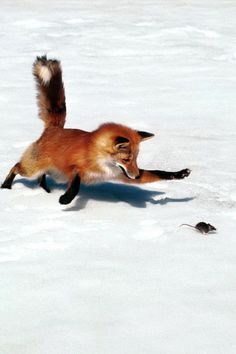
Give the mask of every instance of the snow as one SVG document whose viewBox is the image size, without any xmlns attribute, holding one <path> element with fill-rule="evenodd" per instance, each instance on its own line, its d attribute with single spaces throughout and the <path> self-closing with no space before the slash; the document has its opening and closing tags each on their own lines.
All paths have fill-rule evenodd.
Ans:
<svg viewBox="0 0 236 354">
<path fill-rule="evenodd" d="M 89 187 L 83 186 L 79 197 L 70 206 L 61 206 L 58 201 L 66 186 L 50 181 L 53 192 L 49 195 L 36 186 L 36 182 L 17 177 L 12 190 L 1 190 L 0 209 L 0 354 L 210 354 L 232 354 L 236 352 L 236 263 L 235 259 L 236 181 L 236 112 L 235 99 L 236 77 L 236 9 L 234 0 L 134 0 L 60 1 L 2 0 L 0 5 L 1 41 L 0 67 L 1 73 L 0 96 L 1 121 L 0 142 L 0 176 L 1 182 L 29 143 L 37 139 L 42 130 L 42 123 L 37 117 L 35 90 L 31 69 L 36 55 L 47 54 L 62 61 L 68 108 L 67 126 L 91 130 L 106 121 L 119 122 L 141 130 L 153 132 L 156 136 L 143 144 L 140 152 L 139 165 L 144 168 L 169 170 L 192 169 L 192 174 L 186 180 L 155 183 L 140 187 L 108 183 Z M 205 236 L 190 228 L 178 226 L 183 223 L 195 224 L 200 221 L 209 222 L 217 227 L 217 233 Z"/>
</svg>

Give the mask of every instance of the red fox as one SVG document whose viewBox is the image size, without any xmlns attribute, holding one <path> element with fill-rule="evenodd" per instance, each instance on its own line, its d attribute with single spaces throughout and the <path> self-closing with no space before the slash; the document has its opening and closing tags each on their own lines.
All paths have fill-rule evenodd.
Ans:
<svg viewBox="0 0 236 354">
<path fill-rule="evenodd" d="M 96 130 L 89 132 L 77 129 L 64 129 L 66 114 L 65 96 L 60 61 L 56 60 L 50 60 L 45 56 L 37 57 L 33 65 L 33 74 L 36 80 L 37 88 L 37 98 L 39 110 L 39 116 L 44 122 L 45 128 L 40 138 L 28 147 L 19 161 L 10 171 L 1 187 L 11 189 L 12 183 L 17 174 L 26 177 L 37 177 L 40 186 L 47 192 L 51 192 L 46 183 L 46 175 L 62 175 L 69 183 L 66 191 L 59 199 L 60 204 L 69 204 L 79 192 L 80 182 L 87 184 L 111 180 L 140 184 L 159 181 L 159 180 L 182 179 L 190 175 L 190 170 L 186 169 L 176 172 L 169 172 L 157 170 L 142 170 L 136 165 L 140 142 L 153 137 L 155 134 L 135 130 L 123 125 L 114 123 L 106 123 L 100 126 Z"/>
</svg>

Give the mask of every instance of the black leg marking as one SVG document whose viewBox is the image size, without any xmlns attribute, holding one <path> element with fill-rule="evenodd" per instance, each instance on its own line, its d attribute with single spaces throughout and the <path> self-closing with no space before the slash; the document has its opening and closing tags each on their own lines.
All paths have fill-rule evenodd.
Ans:
<svg viewBox="0 0 236 354">
<path fill-rule="evenodd" d="M 46 180 L 46 174 L 44 174 L 38 178 L 39 186 L 43 188 L 47 193 L 50 193 L 51 192 L 47 185 Z"/>
<path fill-rule="evenodd" d="M 169 172 L 157 170 L 151 171 L 149 171 L 162 179 L 169 180 L 178 179 L 182 179 L 186 177 L 188 177 L 191 172 L 191 170 L 187 169 L 183 169 L 183 170 L 175 172 Z"/>
<path fill-rule="evenodd" d="M 77 173 L 66 191 L 59 199 L 59 203 L 62 204 L 69 204 L 75 197 L 78 194 L 80 186 L 80 178 L 78 174 Z"/>
<path fill-rule="evenodd" d="M 182 179 L 189 176 L 191 172 L 191 170 L 189 169 L 184 169 L 180 171 L 174 173 L 174 179 Z"/>
<path fill-rule="evenodd" d="M 12 172 L 5 180 L 1 186 L 2 187 L 0 188 L 11 189 L 13 181 L 16 175 L 16 174 Z"/>
<path fill-rule="evenodd" d="M 14 165 L 10 171 L 5 179 L 5 180 L 1 186 L 1 188 L 11 189 L 13 181 L 16 176 L 16 175 L 20 173 L 21 175 L 21 166 L 19 162 L 18 163 Z"/>
</svg>

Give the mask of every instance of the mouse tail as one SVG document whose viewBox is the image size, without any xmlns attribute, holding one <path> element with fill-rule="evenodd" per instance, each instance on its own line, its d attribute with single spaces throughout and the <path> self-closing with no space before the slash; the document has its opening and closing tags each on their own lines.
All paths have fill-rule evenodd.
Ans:
<svg viewBox="0 0 236 354">
<path fill-rule="evenodd" d="M 179 227 L 186 226 L 193 228 L 195 228 L 195 227 L 189 224 L 184 224 L 186 223 L 179 225 Z"/>
</svg>

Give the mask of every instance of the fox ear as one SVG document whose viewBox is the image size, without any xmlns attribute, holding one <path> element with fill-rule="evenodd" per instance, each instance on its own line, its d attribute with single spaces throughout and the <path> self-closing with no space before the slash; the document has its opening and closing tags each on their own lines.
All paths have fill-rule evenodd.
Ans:
<svg viewBox="0 0 236 354">
<path fill-rule="evenodd" d="M 137 132 L 141 138 L 141 141 L 143 141 L 151 138 L 155 135 L 153 134 L 148 132 L 142 131 L 137 131 Z"/>
<path fill-rule="evenodd" d="M 123 149 L 127 148 L 130 144 L 129 139 L 122 137 L 118 136 L 115 140 L 115 146 L 117 150 Z"/>
</svg>

